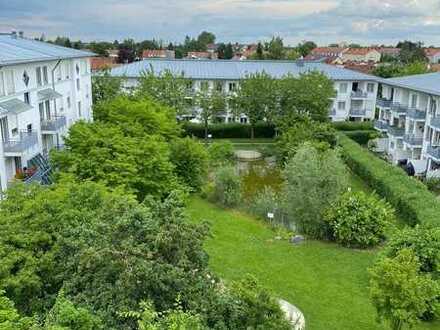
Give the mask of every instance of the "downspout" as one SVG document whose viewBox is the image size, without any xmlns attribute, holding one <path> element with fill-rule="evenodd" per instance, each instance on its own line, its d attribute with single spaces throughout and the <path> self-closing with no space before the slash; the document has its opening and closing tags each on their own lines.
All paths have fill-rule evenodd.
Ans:
<svg viewBox="0 0 440 330">
<path fill-rule="evenodd" d="M 62 61 L 61 59 L 60 59 L 52 70 L 52 87 L 55 92 L 55 71 L 58 67 Z M 54 103 L 54 114 L 56 118 L 57 116 L 57 102 L 55 98 Z M 56 136 L 56 142 L 57 148 L 58 148 L 60 144 L 59 141 L 59 134 L 57 131 Z"/>
</svg>

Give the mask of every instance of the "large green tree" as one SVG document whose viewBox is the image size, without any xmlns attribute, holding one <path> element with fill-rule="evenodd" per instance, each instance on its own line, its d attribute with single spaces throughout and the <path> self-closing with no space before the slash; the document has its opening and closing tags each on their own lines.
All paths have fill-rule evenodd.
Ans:
<svg viewBox="0 0 440 330">
<path fill-rule="evenodd" d="M 92 87 L 93 105 L 95 109 L 98 104 L 104 101 L 108 101 L 122 94 L 122 79 L 115 77 L 111 76 L 108 70 L 107 70 L 99 74 L 92 76 Z"/>
<path fill-rule="evenodd" d="M 208 133 L 209 123 L 215 119 L 219 115 L 226 112 L 227 108 L 226 97 L 224 93 L 216 90 L 215 88 L 211 89 L 207 86 L 205 86 L 198 91 L 195 96 L 195 105 L 199 108 L 200 112 L 199 114 L 204 125 L 205 129 L 205 139 L 209 138 L 208 137 Z"/>
<path fill-rule="evenodd" d="M 234 112 L 238 116 L 242 114 L 246 115 L 249 121 L 251 128 L 251 138 L 254 139 L 254 128 L 256 123 L 268 118 L 271 112 L 275 107 L 276 103 L 275 84 L 275 80 L 265 72 L 257 73 L 246 76 L 240 83 L 240 85 L 236 93 L 232 97 L 232 104 Z"/>
</svg>

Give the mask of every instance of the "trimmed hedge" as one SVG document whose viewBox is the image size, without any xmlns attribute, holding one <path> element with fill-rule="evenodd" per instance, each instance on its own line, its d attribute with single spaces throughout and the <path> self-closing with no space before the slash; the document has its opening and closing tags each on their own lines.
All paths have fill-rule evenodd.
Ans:
<svg viewBox="0 0 440 330">
<path fill-rule="evenodd" d="M 410 225 L 422 224 L 430 226 L 440 227 L 440 203 L 432 193 L 428 191 L 425 185 L 416 179 L 408 176 L 403 170 L 378 158 L 373 154 L 343 134 L 339 134 L 339 144 L 342 150 L 342 155 L 345 161 L 350 168 L 380 195 L 392 204 L 401 217 Z"/>
<path fill-rule="evenodd" d="M 246 124 L 234 123 L 224 123 L 220 124 L 213 124 L 209 125 L 208 133 L 212 135 L 212 137 L 217 139 L 222 138 L 250 138 L 251 134 L 251 129 L 250 125 Z M 275 127 L 266 123 L 257 123 L 254 128 L 254 138 L 273 138 L 275 135 Z M 203 124 L 189 123 L 185 123 L 181 126 L 183 127 L 185 136 L 192 136 L 200 138 L 205 138 L 205 129 Z"/>
<path fill-rule="evenodd" d="M 375 131 L 367 130 L 362 130 L 360 131 L 350 131 L 342 132 L 348 137 L 356 142 L 361 145 L 367 145 L 369 141 L 377 137 L 379 132 Z"/>
<path fill-rule="evenodd" d="M 343 132 L 350 131 L 370 131 L 374 130 L 374 124 L 372 121 L 358 122 L 353 122 L 344 121 L 340 122 L 333 122 L 332 124 L 335 129 L 339 131 L 345 131 Z"/>
</svg>

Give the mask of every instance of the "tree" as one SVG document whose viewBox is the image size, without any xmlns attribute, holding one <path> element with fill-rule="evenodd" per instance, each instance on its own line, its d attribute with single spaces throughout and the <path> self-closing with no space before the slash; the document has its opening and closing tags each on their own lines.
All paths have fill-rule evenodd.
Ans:
<svg viewBox="0 0 440 330">
<path fill-rule="evenodd" d="M 284 59 L 285 57 L 285 51 L 283 43 L 283 39 L 280 37 L 272 37 L 271 41 L 267 42 L 265 47 L 267 52 L 266 57 L 269 59 L 273 60 L 277 60 Z"/>
<path fill-rule="evenodd" d="M 120 95 L 121 95 L 122 91 L 122 80 L 118 77 L 112 77 L 107 69 L 100 74 L 94 75 L 92 77 L 92 89 L 93 105 L 96 107 L 99 103 L 103 101 L 107 101 L 115 98 Z"/>
<path fill-rule="evenodd" d="M 66 149 L 52 155 L 53 163 L 61 172 L 71 174 L 78 180 L 90 180 L 102 183 L 109 187 L 122 187 L 138 196 L 139 200 L 143 200 L 147 195 L 164 196 L 177 187 L 176 179 L 173 166 L 170 160 L 170 152 L 168 144 L 159 136 L 150 136 L 144 135 L 137 137 L 126 136 L 120 127 L 104 123 L 86 123 L 80 122 L 70 128 L 69 136 L 65 138 Z"/>
<path fill-rule="evenodd" d="M 208 136 L 208 129 L 210 121 L 211 121 L 222 112 L 226 111 L 226 100 L 225 95 L 221 92 L 217 91 L 214 87 L 211 91 L 207 86 L 200 89 L 195 96 L 195 104 L 199 107 L 200 111 L 200 116 L 204 125 L 205 129 L 205 139 L 207 142 Z"/>
<path fill-rule="evenodd" d="M 171 144 L 171 153 L 170 158 L 175 167 L 175 172 L 185 185 L 191 188 L 195 191 L 199 191 L 205 182 L 206 180 L 208 164 L 208 154 L 205 147 L 199 142 L 190 138 L 175 139 Z"/>
<path fill-rule="evenodd" d="M 384 78 L 388 78 L 411 75 L 422 74 L 430 72 L 426 63 L 422 62 L 412 62 L 414 63 L 404 64 L 390 63 L 380 65 L 375 68 L 372 73 L 377 76 Z"/>
<path fill-rule="evenodd" d="M 89 45 L 90 50 L 94 53 L 100 56 L 107 57 L 109 56 L 108 49 L 110 48 L 108 44 L 109 43 L 95 42 L 91 42 Z"/>
<path fill-rule="evenodd" d="M 307 116 L 314 120 L 323 122 L 328 121 L 329 115 L 329 110 L 332 103 L 331 99 L 336 94 L 333 83 L 327 76 L 319 72 L 314 71 L 305 74 L 301 74 L 299 78 L 289 75 L 276 82 L 277 86 L 277 106 L 272 116 L 278 125 L 284 125 L 299 117 Z"/>
<path fill-rule="evenodd" d="M 251 129 L 251 139 L 254 139 L 254 128 L 256 123 L 268 117 L 272 109 L 274 109 L 276 103 L 274 87 L 275 87 L 275 80 L 267 74 L 263 72 L 264 73 L 257 73 L 246 76 L 240 83 L 240 87 L 232 99 L 232 105 L 236 115 L 245 114 L 248 118 Z"/>
<path fill-rule="evenodd" d="M 394 211 L 385 200 L 381 200 L 374 195 L 368 195 L 363 192 L 357 192 L 347 191 L 326 211 L 325 220 L 329 226 L 329 232 L 330 238 L 345 246 L 359 248 L 366 248 L 375 246 L 384 241 L 386 231 L 394 221 Z"/>
<path fill-rule="evenodd" d="M 29 330 L 34 329 L 35 324 L 33 318 L 22 317 L 18 312 L 15 307 L 13 302 L 4 295 L 5 292 L 2 290 L 0 290 L 0 329 L 5 330 Z"/>
<path fill-rule="evenodd" d="M 301 55 L 301 56 L 305 57 L 311 53 L 311 51 L 317 47 L 316 43 L 315 43 L 312 41 L 305 41 L 297 45 L 297 50 Z"/>
<path fill-rule="evenodd" d="M 225 59 L 225 57 L 226 45 L 223 43 L 219 43 L 217 49 L 218 59 Z"/>
<path fill-rule="evenodd" d="M 421 42 L 413 42 L 405 40 L 406 41 L 400 42 L 398 43 L 396 47 L 401 49 L 400 50 L 399 57 L 400 61 L 406 64 L 416 62 L 427 62 L 427 60 L 423 47 L 423 43 Z"/>
<path fill-rule="evenodd" d="M 228 43 L 226 46 L 224 53 L 224 59 L 227 59 L 228 60 L 233 58 L 234 54 L 233 48 L 231 43 Z"/>
<path fill-rule="evenodd" d="M 287 60 L 294 61 L 298 60 L 302 55 L 295 49 L 291 49 L 287 51 L 285 57 Z"/>
<path fill-rule="evenodd" d="M 118 63 L 129 63 L 133 62 L 136 58 L 136 44 L 134 40 L 132 39 L 127 39 L 125 40 L 119 44 Z"/>
<path fill-rule="evenodd" d="M 419 320 L 429 309 L 429 305 L 436 305 L 437 310 L 440 308 L 438 300 L 440 296 L 440 286 L 429 275 L 421 274 L 419 270 L 421 266 L 419 260 L 411 249 L 401 249 L 394 258 L 383 258 L 373 266 L 370 270 L 371 279 L 370 283 L 372 300 L 380 318 L 389 321 L 392 329 L 397 330 L 403 329 L 405 325 L 412 326 L 416 324 Z"/>
<path fill-rule="evenodd" d="M 214 176 L 214 188 L 213 197 L 216 202 L 225 207 L 234 207 L 238 205 L 240 201 L 241 197 L 241 181 L 239 176 L 236 172 L 236 169 L 232 166 L 224 166 L 216 170 Z"/>
<path fill-rule="evenodd" d="M 200 46 L 200 50 L 205 51 L 208 44 L 214 44 L 216 39 L 216 36 L 212 33 L 210 32 L 204 31 L 200 33 L 197 39 L 197 43 L 198 42 Z"/>
<path fill-rule="evenodd" d="M 263 60 L 264 58 L 264 49 L 262 44 L 260 43 L 262 42 L 258 42 L 256 51 L 255 55 L 255 59 L 259 60 Z"/>
<path fill-rule="evenodd" d="M 140 77 L 138 86 L 135 91 L 135 96 L 141 98 L 146 96 L 150 96 L 154 100 L 162 104 L 170 107 L 174 109 L 178 115 L 186 115 L 189 109 L 188 98 L 188 79 L 185 78 L 183 74 L 176 74 L 168 70 L 165 70 L 160 73 L 154 72 L 152 68 L 144 73 Z"/>
<path fill-rule="evenodd" d="M 330 149 L 320 152 L 315 148 L 308 144 L 304 144 L 288 162 L 283 172 L 285 182 L 282 195 L 284 196 L 285 209 L 291 226 L 300 232 L 315 238 L 325 238 L 327 233 L 326 226 L 324 219 L 324 213 L 343 191 L 347 189 L 347 171 L 343 162 L 339 157 L 336 151 Z"/>
</svg>

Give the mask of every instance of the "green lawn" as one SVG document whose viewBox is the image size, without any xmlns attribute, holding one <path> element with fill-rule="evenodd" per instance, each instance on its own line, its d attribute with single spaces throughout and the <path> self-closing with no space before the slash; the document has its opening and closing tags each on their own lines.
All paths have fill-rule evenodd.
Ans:
<svg viewBox="0 0 440 330">
<path fill-rule="evenodd" d="M 343 248 L 333 244 L 315 241 L 307 241 L 304 245 L 294 246 L 287 242 L 274 240 L 275 233 L 263 223 L 239 212 L 221 209 L 199 198 L 193 198 L 187 211 L 194 222 L 209 221 L 212 225 L 212 237 L 206 242 L 206 248 L 210 256 L 210 267 L 226 281 L 241 278 L 248 273 L 255 276 L 278 296 L 296 305 L 304 312 L 308 330 L 371 330 L 384 328 L 375 322 L 375 312 L 368 298 L 368 277 L 366 269 L 374 262 L 376 251 L 359 251 Z M 440 329 L 438 324 L 422 325 L 416 329 Z"/>
</svg>

